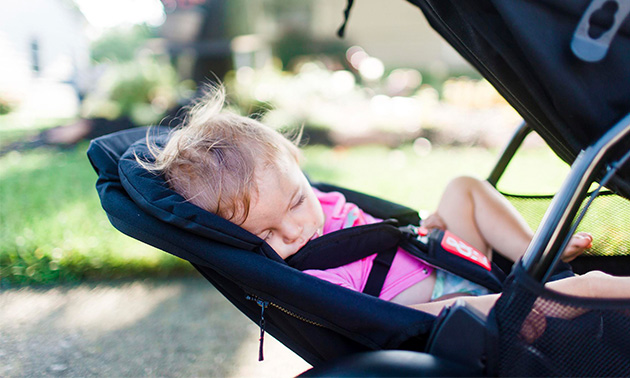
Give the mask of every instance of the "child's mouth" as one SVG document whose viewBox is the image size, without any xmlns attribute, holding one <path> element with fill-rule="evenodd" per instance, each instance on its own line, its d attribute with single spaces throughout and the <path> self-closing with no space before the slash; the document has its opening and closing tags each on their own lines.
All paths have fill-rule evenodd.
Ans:
<svg viewBox="0 0 630 378">
<path fill-rule="evenodd" d="M 313 234 L 304 244 L 300 246 L 300 249 L 304 247 L 307 243 L 313 240 L 314 240 L 319 237 L 323 234 L 323 231 L 321 229 L 317 229 Z"/>
<path fill-rule="evenodd" d="M 322 232 L 322 230 L 321 229 L 317 229 L 309 240 L 310 241 L 311 241 L 321 236 Z"/>
</svg>

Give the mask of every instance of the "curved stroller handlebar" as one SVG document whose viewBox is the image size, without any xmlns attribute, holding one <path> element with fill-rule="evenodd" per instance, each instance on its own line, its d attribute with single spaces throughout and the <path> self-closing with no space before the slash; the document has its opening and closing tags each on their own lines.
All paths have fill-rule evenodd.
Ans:
<svg viewBox="0 0 630 378">
<path fill-rule="evenodd" d="M 554 197 L 546 214 L 523 258 L 523 266 L 532 277 L 541 282 L 546 282 L 560 258 L 569 237 L 572 223 L 590 186 L 596 179 L 600 169 L 604 165 L 609 165 L 608 170 L 612 169 L 613 164 L 605 159 L 610 157 L 614 147 L 625 141 L 630 133 L 630 114 L 628 114 L 590 147 L 583 151 L 575 161 L 568 176 L 559 191 Z M 607 183 L 601 182 L 602 186 Z"/>
</svg>

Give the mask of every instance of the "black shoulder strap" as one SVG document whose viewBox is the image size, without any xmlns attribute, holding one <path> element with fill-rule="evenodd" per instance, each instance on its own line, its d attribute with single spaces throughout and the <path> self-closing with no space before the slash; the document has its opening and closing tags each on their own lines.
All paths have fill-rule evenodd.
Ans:
<svg viewBox="0 0 630 378">
<path fill-rule="evenodd" d="M 309 242 L 298 252 L 285 260 L 291 267 L 301 270 L 314 269 L 322 270 L 342 266 L 379 252 L 386 251 L 396 247 L 401 243 L 402 232 L 388 220 L 383 222 L 353 227 L 340 230 L 324 235 Z"/>
<path fill-rule="evenodd" d="M 385 280 L 397 251 L 397 246 L 386 251 L 380 252 L 374 260 L 372 268 L 370 272 L 365 286 L 362 292 L 366 294 L 378 297 L 382 290 Z"/>
</svg>

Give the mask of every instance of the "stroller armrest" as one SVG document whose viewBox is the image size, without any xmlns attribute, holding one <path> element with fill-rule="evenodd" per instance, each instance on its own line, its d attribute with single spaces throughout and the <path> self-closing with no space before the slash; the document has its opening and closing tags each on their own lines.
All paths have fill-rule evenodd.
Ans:
<svg viewBox="0 0 630 378">
<path fill-rule="evenodd" d="M 451 306 L 443 309 L 437 318 L 427 344 L 427 352 L 437 357 L 446 358 L 459 363 L 463 365 L 473 367 L 480 370 L 483 369 L 484 363 L 485 340 L 487 316 L 463 300 L 459 299 Z"/>
</svg>

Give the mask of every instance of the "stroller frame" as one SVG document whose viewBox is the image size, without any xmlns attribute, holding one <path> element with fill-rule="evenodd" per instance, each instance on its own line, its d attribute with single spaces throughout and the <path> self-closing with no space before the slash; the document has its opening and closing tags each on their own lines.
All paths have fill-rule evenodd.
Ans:
<svg viewBox="0 0 630 378">
<path fill-rule="evenodd" d="M 630 121 L 628 119 L 629 115 L 624 118 L 595 144 L 584 151 L 578 158 L 582 161 L 579 166 L 574 162 L 571 174 L 572 188 L 561 189 L 554 195 L 555 209 L 568 213 L 564 218 L 573 219 L 579 208 L 582 200 L 593 194 L 592 192 L 579 197 L 575 192 L 578 186 L 583 190 L 588 190 L 590 186 L 597 178 L 595 174 L 602 168 L 595 164 L 597 159 L 601 159 L 600 165 L 605 164 L 610 176 L 623 165 L 623 161 L 615 163 L 607 163 L 603 162 L 607 150 L 613 149 L 617 139 L 621 139 L 628 134 L 627 125 Z M 591 270 L 600 270 L 613 274 L 626 275 L 630 274 L 630 256 L 583 256 L 571 263 L 575 272 L 581 274 Z M 488 176 L 487 181 L 496 188 L 511 161 L 524 141 L 534 130 L 526 122 L 522 122 L 517 128 L 499 156 L 498 160 Z M 555 227 L 552 221 L 548 220 L 549 224 L 545 226 L 541 223 L 538 229 L 542 233 L 549 234 Z M 547 267 L 553 263 L 550 259 L 542 265 Z M 590 179 L 588 177 L 588 169 L 595 176 Z M 564 217 L 552 210 L 560 218 Z M 569 203 L 574 209 L 570 211 Z M 545 243 L 539 240 L 538 245 Z M 546 270 L 541 266 L 538 270 Z M 614 264 L 609 263 L 614 259 Z M 613 194 L 612 191 L 605 194 Z M 573 230 L 577 224 L 573 224 Z M 587 208 L 582 209 L 584 213 Z M 547 230 L 543 231 L 544 226 Z"/>
<path fill-rule="evenodd" d="M 437 367 L 426 361 L 426 356 L 422 353 L 410 354 L 406 352 L 399 354 L 389 351 L 371 352 L 365 353 L 361 356 L 355 355 L 315 367 L 303 376 L 336 376 L 342 371 L 344 375 L 351 376 L 364 374 L 369 371 L 376 372 L 383 371 L 387 374 L 373 376 L 394 376 L 407 373 L 411 369 L 415 374 L 425 376 L 450 376 L 454 373 L 440 366 L 445 361 L 451 361 L 459 369 L 454 372 L 472 376 L 483 375 L 496 375 L 496 367 L 488 366 L 488 350 L 492 350 L 497 337 L 492 317 L 488 319 L 462 301 L 458 301 L 455 305 L 441 313 L 431 334 L 426 350 L 431 355 L 438 358 Z M 548 280 L 560 258 L 561 254 L 578 222 L 573 223 L 583 200 L 587 197 L 589 186 L 597 179 L 600 168 L 605 165 L 609 173 L 605 180 L 629 159 L 630 152 L 625 153 L 622 157 L 614 161 L 608 160 L 614 147 L 623 142 L 630 133 L 630 114 L 628 114 L 591 146 L 578 155 L 560 189 L 554 196 L 545 216 L 523 258 L 520 268 L 541 285 Z M 526 137 L 532 130 L 524 121 L 516 130 L 512 138 L 504 149 L 489 176 L 488 181 L 495 187 L 507 166 Z M 462 352 L 461 344 L 466 344 L 466 351 Z M 458 338 L 452 341 L 455 334 Z"/>
<path fill-rule="evenodd" d="M 590 185 L 596 180 L 602 167 L 607 166 L 607 174 L 599 183 L 604 186 L 612 176 L 627 160 L 629 155 L 627 153 L 615 161 L 606 160 L 618 143 L 623 142 L 630 132 L 630 113 L 609 130 L 596 142 L 578 155 L 567 178 L 553 200 L 523 259 L 523 265 L 530 275 L 541 282 L 546 282 L 549 277 L 550 269 L 556 264 L 560 257 L 560 253 L 568 243 L 568 239 L 575 228 L 572 222 L 578 212 L 581 202 L 585 197 Z"/>
</svg>

